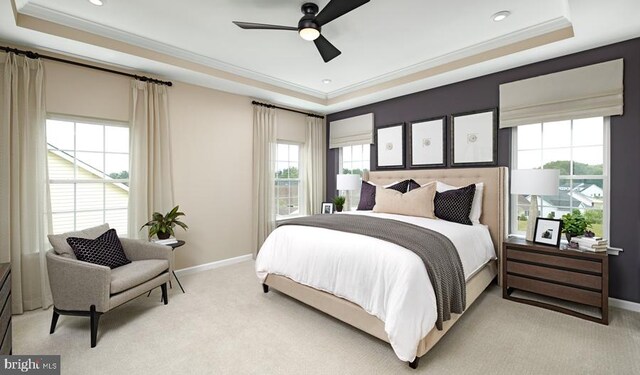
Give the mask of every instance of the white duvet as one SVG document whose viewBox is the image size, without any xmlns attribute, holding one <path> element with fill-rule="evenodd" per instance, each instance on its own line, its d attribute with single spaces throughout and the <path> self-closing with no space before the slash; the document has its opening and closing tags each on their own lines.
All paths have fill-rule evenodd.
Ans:
<svg viewBox="0 0 640 375">
<path fill-rule="evenodd" d="M 382 320 L 392 348 L 401 361 L 413 361 L 419 342 L 434 327 L 437 317 L 435 295 L 423 262 L 415 253 L 389 242 L 361 235 L 319 228 L 287 225 L 276 229 L 265 241 L 256 259 L 256 272 L 262 283 L 269 273 L 285 276 L 299 283 L 328 292 L 357 304 L 366 311 Z M 490 260 L 495 258 L 495 253 L 488 229 L 484 224 L 470 226 L 439 220 L 391 214 L 374 213 L 370 211 L 355 211 L 343 214 L 368 215 L 407 222 L 437 231 L 448 237 L 458 250 L 467 280 Z"/>
</svg>

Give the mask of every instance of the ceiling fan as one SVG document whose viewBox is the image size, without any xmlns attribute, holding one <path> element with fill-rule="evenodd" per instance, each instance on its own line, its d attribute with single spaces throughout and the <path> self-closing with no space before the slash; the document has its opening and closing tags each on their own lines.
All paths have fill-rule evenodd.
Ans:
<svg viewBox="0 0 640 375">
<path fill-rule="evenodd" d="M 304 3 L 300 9 L 304 15 L 300 20 L 297 27 L 255 23 L 235 21 L 232 22 L 243 29 L 280 30 L 297 31 L 302 38 L 308 41 L 313 41 L 322 57 L 325 63 L 340 55 L 340 51 L 321 35 L 321 28 L 328 23 L 361 6 L 369 2 L 371 0 L 331 0 L 318 15 L 319 7 L 313 3 Z"/>
</svg>

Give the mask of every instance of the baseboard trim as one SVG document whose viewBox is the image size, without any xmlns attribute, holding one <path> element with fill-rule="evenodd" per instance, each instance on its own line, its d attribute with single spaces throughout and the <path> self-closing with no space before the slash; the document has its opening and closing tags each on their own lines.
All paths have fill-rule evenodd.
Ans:
<svg viewBox="0 0 640 375">
<path fill-rule="evenodd" d="M 248 254 L 240 256 L 221 260 L 194 266 L 181 269 L 174 271 L 178 276 L 182 276 L 201 272 L 222 267 L 247 261 L 252 259 L 252 254 Z"/>
<path fill-rule="evenodd" d="M 640 312 L 640 303 L 624 300 L 612 298 L 609 298 L 609 304 L 610 306 L 636 312 Z"/>
</svg>

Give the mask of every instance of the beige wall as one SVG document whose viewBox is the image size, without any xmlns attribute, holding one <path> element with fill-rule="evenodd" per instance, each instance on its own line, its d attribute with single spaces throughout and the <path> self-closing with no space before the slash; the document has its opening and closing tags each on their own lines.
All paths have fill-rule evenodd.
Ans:
<svg viewBox="0 0 640 375">
<path fill-rule="evenodd" d="M 191 228 L 187 232 L 177 229 L 176 236 L 188 243 L 176 251 L 176 269 L 188 267 L 251 253 L 252 110 L 251 99 L 174 81 L 174 85 L 170 90 L 170 109 L 175 196 L 175 201 L 187 215 L 184 220 Z M 45 61 L 47 102 L 48 112 L 53 113 L 125 121 L 129 120 L 130 78 L 55 62 Z"/>
</svg>

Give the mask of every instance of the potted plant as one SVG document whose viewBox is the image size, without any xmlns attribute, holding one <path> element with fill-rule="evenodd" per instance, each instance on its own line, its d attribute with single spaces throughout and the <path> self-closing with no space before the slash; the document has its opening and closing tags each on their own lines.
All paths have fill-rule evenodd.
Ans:
<svg viewBox="0 0 640 375">
<path fill-rule="evenodd" d="M 184 213 L 179 211 L 179 206 L 176 206 L 164 216 L 158 212 L 154 212 L 151 220 L 142 226 L 140 230 L 144 229 L 145 227 L 149 227 L 148 236 L 150 238 L 157 234 L 158 239 L 166 239 L 175 234 L 173 228 L 177 225 L 186 230 L 189 229 L 187 225 L 179 220 L 178 217 L 186 215 Z"/>
<path fill-rule="evenodd" d="M 577 236 L 583 235 L 587 229 L 591 227 L 591 223 L 578 209 L 574 209 L 571 213 L 566 214 L 562 216 L 562 220 L 563 226 L 562 232 L 565 233 L 566 239 L 570 242 L 572 237 Z"/>
<path fill-rule="evenodd" d="M 335 206 L 337 212 L 342 212 L 346 198 L 343 196 L 336 196 L 333 200 L 333 202 Z"/>
</svg>

